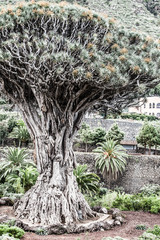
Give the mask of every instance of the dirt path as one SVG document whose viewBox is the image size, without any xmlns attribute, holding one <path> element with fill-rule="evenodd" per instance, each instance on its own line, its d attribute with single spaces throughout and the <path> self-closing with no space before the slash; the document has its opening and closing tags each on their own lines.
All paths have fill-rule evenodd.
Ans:
<svg viewBox="0 0 160 240">
<path fill-rule="evenodd" d="M 136 226 L 142 224 L 147 226 L 148 227 L 152 227 L 156 224 L 160 225 L 160 215 L 141 212 L 130 212 L 132 211 L 126 212 L 125 210 L 124 215 L 126 216 L 126 220 L 127 222 L 120 227 L 116 227 L 111 230 L 105 231 L 95 232 L 91 233 L 75 234 L 55 235 L 41 236 L 31 233 L 26 233 L 23 238 L 23 240 L 100 240 L 104 237 L 112 237 L 119 236 L 125 238 L 129 240 L 138 239 L 138 235 L 139 237 L 144 231 L 135 229 Z"/>
</svg>

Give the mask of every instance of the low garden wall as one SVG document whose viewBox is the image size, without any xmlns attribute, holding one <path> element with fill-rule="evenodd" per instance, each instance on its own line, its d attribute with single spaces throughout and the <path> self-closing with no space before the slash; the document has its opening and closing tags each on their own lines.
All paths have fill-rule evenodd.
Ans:
<svg viewBox="0 0 160 240">
<path fill-rule="evenodd" d="M 131 193 L 135 193 L 139 191 L 144 185 L 151 184 L 160 184 L 160 156 L 148 155 L 134 155 L 128 157 L 126 169 L 122 176 L 118 176 L 120 177 L 114 182 L 112 182 L 112 189 L 116 186 L 124 188 L 125 192 Z M 101 178 L 102 180 L 102 176 L 99 171 L 98 173 L 95 167 L 95 161 L 96 153 L 75 152 L 76 158 L 77 158 L 77 162 L 81 164 L 86 164 L 88 165 L 88 169 L 89 171 L 97 173 Z M 0 161 L 3 159 L 4 155 L 4 149 L 6 148 L 0 148 Z M 32 158 L 33 154 L 33 150 L 31 148 L 29 151 L 29 158 Z M 105 185 L 107 188 L 107 184 L 105 181 Z"/>
<path fill-rule="evenodd" d="M 131 193 L 135 193 L 139 191 L 144 185 L 151 184 L 160 184 L 160 156 L 156 156 L 150 155 L 152 156 L 144 155 L 138 155 L 136 156 L 129 156 L 127 163 L 126 169 L 122 176 L 118 176 L 120 177 L 114 182 L 112 182 L 112 188 L 116 186 L 121 187 L 123 187 L 126 192 Z M 80 153 L 76 152 L 77 162 L 81 163 L 82 164 L 88 164 L 88 167 L 90 171 L 95 171 L 97 174 L 97 172 L 95 168 L 95 158 L 96 154 L 94 153 Z"/>
</svg>

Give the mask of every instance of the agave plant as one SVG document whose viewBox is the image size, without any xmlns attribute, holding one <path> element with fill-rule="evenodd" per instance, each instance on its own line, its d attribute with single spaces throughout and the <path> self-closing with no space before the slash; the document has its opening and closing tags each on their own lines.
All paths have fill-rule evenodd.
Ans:
<svg viewBox="0 0 160 240">
<path fill-rule="evenodd" d="M 11 147 L 6 150 L 8 151 L 5 151 L 5 158 L 4 160 L 0 162 L 0 173 L 1 171 L 0 179 L 5 178 L 10 174 L 19 174 L 22 168 L 23 169 L 28 166 L 35 166 L 35 164 L 30 160 L 26 160 L 28 156 L 28 152 L 27 154 L 26 149 L 23 149 Z"/>
<path fill-rule="evenodd" d="M 82 193 L 92 193 L 92 192 L 96 193 L 99 189 L 99 183 L 98 185 L 100 178 L 94 173 L 87 172 L 87 166 L 86 164 L 84 165 L 78 165 L 76 169 L 74 169 L 74 172 L 73 172 L 76 177 L 76 178 L 78 185 L 79 188 Z"/>
<path fill-rule="evenodd" d="M 126 153 L 125 149 L 120 145 L 117 145 L 117 142 L 111 139 L 103 143 L 99 143 L 99 146 L 93 151 L 99 154 L 97 155 L 96 160 L 96 167 L 102 172 L 103 176 L 108 182 L 109 187 L 110 187 L 110 183 L 112 179 L 113 180 L 117 179 L 119 173 L 122 173 L 125 169 L 126 163 L 126 159 L 128 156 Z"/>
</svg>

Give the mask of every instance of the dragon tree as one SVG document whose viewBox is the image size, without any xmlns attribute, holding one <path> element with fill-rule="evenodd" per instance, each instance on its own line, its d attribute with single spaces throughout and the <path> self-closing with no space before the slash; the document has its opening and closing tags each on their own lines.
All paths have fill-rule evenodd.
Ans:
<svg viewBox="0 0 160 240">
<path fill-rule="evenodd" d="M 115 20 L 82 7 L 64 2 L 54 3 L 47 1 L 28 1 L 23 3 L 19 3 L 0 9 L 0 80 L 2 89 L 19 107 L 26 123 L 35 142 L 37 163 L 38 170 L 40 174 L 36 183 L 21 199 L 15 206 L 15 212 L 20 219 L 26 219 L 33 224 L 67 226 L 82 219 L 93 218 L 94 214 L 78 188 L 73 172 L 76 163 L 72 145 L 73 139 L 87 110 L 95 104 L 104 101 L 109 106 L 138 96 L 158 83 L 160 72 L 160 49 L 159 42 L 154 40 L 150 37 L 131 31 L 126 30 L 116 24 Z"/>
</svg>

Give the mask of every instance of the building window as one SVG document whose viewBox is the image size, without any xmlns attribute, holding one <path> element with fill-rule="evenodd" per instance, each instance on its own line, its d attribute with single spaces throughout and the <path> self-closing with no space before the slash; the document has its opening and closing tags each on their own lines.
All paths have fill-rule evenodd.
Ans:
<svg viewBox="0 0 160 240">
<path fill-rule="evenodd" d="M 151 113 L 148 114 L 151 115 Z"/>
<path fill-rule="evenodd" d="M 160 103 L 157 103 L 157 108 L 160 108 Z"/>
<path fill-rule="evenodd" d="M 144 108 L 146 108 L 146 103 L 144 103 Z"/>
<path fill-rule="evenodd" d="M 150 104 L 149 102 L 149 108 L 153 107 L 152 106 L 151 102 Z"/>
<path fill-rule="evenodd" d="M 153 108 L 155 108 L 155 103 L 153 103 Z"/>
<path fill-rule="evenodd" d="M 160 117 L 160 113 L 157 113 L 157 117 Z"/>
<path fill-rule="evenodd" d="M 156 114 L 152 113 L 153 116 Z"/>
</svg>

